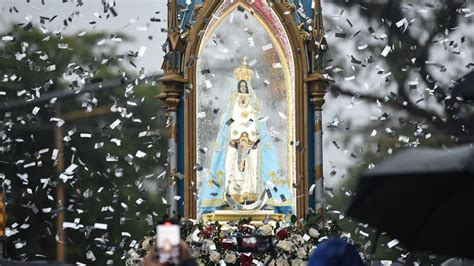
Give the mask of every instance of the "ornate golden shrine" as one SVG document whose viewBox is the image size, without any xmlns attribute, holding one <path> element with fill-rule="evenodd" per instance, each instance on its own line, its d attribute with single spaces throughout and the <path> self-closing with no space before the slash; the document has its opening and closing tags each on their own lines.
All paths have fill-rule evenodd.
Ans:
<svg viewBox="0 0 474 266">
<path fill-rule="evenodd" d="M 264 0 L 221 0 L 196 2 L 192 0 L 185 10 L 178 6 L 182 1 L 169 0 L 168 5 L 168 32 L 166 57 L 163 64 L 164 76 L 161 80 L 166 87 L 159 96 L 166 104 L 169 128 L 168 175 L 170 182 L 168 193 L 171 214 L 180 214 L 190 218 L 197 218 L 197 197 L 200 192 L 196 190 L 197 180 L 196 168 L 197 162 L 197 93 L 198 63 L 200 50 L 206 37 L 206 31 L 212 30 L 218 23 L 211 24 L 212 20 L 217 11 L 224 19 L 231 10 L 238 8 L 257 16 L 262 25 L 275 34 L 275 26 L 262 18 L 264 12 L 272 12 L 281 23 L 281 29 L 286 35 L 289 41 L 294 69 L 293 81 L 295 116 L 294 124 L 295 130 L 295 140 L 301 148 L 294 154 L 296 214 L 301 217 L 305 214 L 310 202 L 308 193 L 311 183 L 315 182 L 315 210 L 323 212 L 322 155 L 321 112 L 328 80 L 324 74 L 325 53 L 327 46 L 324 36 L 320 1 L 313 1 L 314 8 L 311 22 L 298 20 L 300 8 L 290 1 L 274 1 L 271 6 Z M 208 215 L 206 219 L 226 219 L 233 216 L 225 213 Z M 184 208 L 180 211 L 178 202 L 172 198 L 178 194 L 182 194 Z M 308 113 L 312 106 L 314 114 L 314 126 L 309 118 L 313 116 Z M 314 143 L 309 142 L 309 134 L 314 134 Z M 310 153 L 314 154 L 315 162 L 309 162 Z M 184 173 L 184 180 L 179 179 L 179 172 Z M 179 139 L 180 131 L 184 132 L 183 138 Z M 184 115 L 180 124 L 178 115 Z M 314 132 L 307 130 L 314 127 Z M 181 183 L 181 190 L 177 187 Z M 279 215 L 274 219 L 281 219 Z"/>
</svg>

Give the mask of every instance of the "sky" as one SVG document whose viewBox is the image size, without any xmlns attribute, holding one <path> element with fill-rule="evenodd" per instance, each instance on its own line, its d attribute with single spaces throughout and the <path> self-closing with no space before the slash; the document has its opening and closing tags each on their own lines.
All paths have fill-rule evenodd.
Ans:
<svg viewBox="0 0 474 266">
<path fill-rule="evenodd" d="M 161 30 L 167 26 L 166 17 L 166 0 L 119 0 L 115 2 L 116 17 L 109 14 L 109 18 L 103 11 L 102 0 L 82 0 L 83 6 L 78 6 L 78 0 L 0 0 L 0 31 L 4 31 L 10 23 L 26 23 L 33 22 L 33 25 L 40 25 L 40 16 L 51 18 L 57 15 L 55 19 L 42 25 L 49 30 L 59 31 L 65 34 L 76 34 L 84 31 L 89 32 L 105 31 L 112 32 L 120 32 L 132 37 L 134 41 L 120 46 L 119 52 L 127 53 L 129 49 L 136 52 L 145 47 L 145 53 L 135 61 L 138 72 L 141 67 L 145 67 L 145 73 L 154 73 L 160 70 L 163 59 L 163 53 L 161 47 L 166 37 L 166 33 Z M 72 20 L 66 27 L 63 22 L 71 16 Z M 158 18 L 162 22 L 152 22 L 150 18 Z"/>
<path fill-rule="evenodd" d="M 135 59 L 136 68 L 129 66 L 137 73 L 142 67 L 148 75 L 161 71 L 163 52 L 161 47 L 167 35 L 162 30 L 166 28 L 166 0 L 115 0 L 115 8 L 117 16 L 103 14 L 102 1 L 114 2 L 113 0 L 0 0 L 0 31 L 4 31 L 10 23 L 27 23 L 31 22 L 35 25 L 40 25 L 40 16 L 51 18 L 57 15 L 55 19 L 42 25 L 48 29 L 68 34 L 77 34 L 84 31 L 89 32 L 105 31 L 110 32 L 122 32 L 133 38 L 133 42 L 121 44 L 119 53 L 144 51 L 143 56 Z M 360 49 L 368 42 L 374 42 L 367 32 L 368 25 L 355 10 L 344 10 L 323 0 L 323 11 L 325 15 L 325 24 L 330 51 L 330 55 L 346 61 L 340 64 L 343 78 L 335 81 L 344 87 L 352 87 L 356 90 L 367 91 L 371 89 L 382 90 L 390 89 L 382 77 L 370 68 L 358 72 L 350 62 L 351 56 L 362 59 L 371 55 L 371 51 Z M 333 99 L 327 94 L 323 114 L 323 122 L 325 126 L 335 120 L 352 122 L 353 127 L 370 123 L 372 118 L 380 116 L 382 109 L 375 105 L 368 105 L 359 100 L 355 101 L 341 97 Z M 362 147 L 360 142 L 356 145 L 340 149 L 333 145 L 333 141 L 339 138 L 338 133 L 326 131 L 324 135 L 324 173 L 328 187 L 336 184 L 344 178 L 346 167 L 361 162 L 351 157 L 352 152 L 359 151 Z M 448 69 L 449 75 L 438 73 L 440 79 L 449 82 L 449 77 L 462 75 L 463 68 L 472 58 L 472 52 L 464 48 L 460 63 L 451 65 Z M 421 23 L 423 18 L 429 18 L 430 14 L 422 4 L 413 6 L 407 5 L 405 9 L 407 18 L 414 25 Z M 460 29 L 448 37 L 454 40 L 458 40 L 463 36 L 469 36 L 470 27 L 461 24 Z M 362 35 L 368 38 L 336 38 L 334 32 L 345 31 L 349 36 L 362 29 Z M 441 41 L 433 59 L 442 62 L 448 62 L 453 59 L 442 56 L 445 50 Z M 376 68 L 384 69 L 383 60 L 378 60 Z M 66 27 L 63 21 L 72 18 Z M 153 22 L 150 18 L 160 19 L 160 22 Z M 379 54 L 374 55 L 376 59 L 383 59 Z M 330 175 L 334 169 L 338 173 L 334 176 Z M 357 143 L 358 139 L 354 138 L 352 143 Z M 346 21 L 350 19 L 351 28 Z M 79 6 L 79 1 L 84 4 Z"/>
</svg>

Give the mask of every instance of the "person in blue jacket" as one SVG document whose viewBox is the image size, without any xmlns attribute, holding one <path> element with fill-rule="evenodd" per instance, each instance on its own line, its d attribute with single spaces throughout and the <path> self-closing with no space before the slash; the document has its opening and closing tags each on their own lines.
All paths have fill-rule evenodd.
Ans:
<svg viewBox="0 0 474 266">
<path fill-rule="evenodd" d="M 317 247 L 314 252 L 310 255 L 308 263 L 309 266 L 361 266 L 365 265 L 360 256 L 356 248 L 345 240 L 338 237 L 334 237 L 329 239 L 322 241 Z"/>
</svg>

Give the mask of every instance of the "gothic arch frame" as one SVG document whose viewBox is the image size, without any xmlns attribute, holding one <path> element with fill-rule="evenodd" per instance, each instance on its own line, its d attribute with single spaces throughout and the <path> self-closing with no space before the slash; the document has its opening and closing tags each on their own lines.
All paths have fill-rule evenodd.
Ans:
<svg viewBox="0 0 474 266">
<path fill-rule="evenodd" d="M 308 76 L 308 63 L 306 57 L 305 32 L 301 31 L 296 24 L 294 18 L 294 5 L 286 2 L 273 3 L 272 9 L 279 18 L 288 37 L 293 55 L 294 65 L 295 113 L 296 140 L 300 142 L 303 148 L 301 152 L 296 152 L 296 212 L 298 217 L 304 217 L 309 204 L 309 155 L 308 130 L 309 94 L 306 80 Z M 194 167 L 197 161 L 196 155 L 197 141 L 196 108 L 197 101 L 196 96 L 197 65 L 196 60 L 204 36 L 203 32 L 207 29 L 209 19 L 225 0 L 214 0 L 212 1 L 205 1 L 200 5 L 195 7 L 195 23 L 191 28 L 186 38 L 187 46 L 185 52 L 183 68 L 183 79 L 188 83 L 190 88 L 184 92 L 184 142 L 184 154 L 186 158 L 184 166 L 184 183 L 183 187 L 184 197 L 184 217 L 191 218 L 196 218 L 197 210 L 197 200 L 194 195 L 196 184 L 196 174 Z M 243 5 L 250 9 L 254 9 L 246 0 L 236 0 L 228 9 L 236 5 Z"/>
</svg>

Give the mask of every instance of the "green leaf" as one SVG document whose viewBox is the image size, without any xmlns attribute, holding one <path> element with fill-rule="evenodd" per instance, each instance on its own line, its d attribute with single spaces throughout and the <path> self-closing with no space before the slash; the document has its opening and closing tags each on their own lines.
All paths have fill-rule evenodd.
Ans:
<svg viewBox="0 0 474 266">
<path fill-rule="evenodd" d="M 292 215 L 291 218 L 291 222 L 292 224 L 296 224 L 297 220 L 297 216 L 296 215 Z"/>
</svg>

